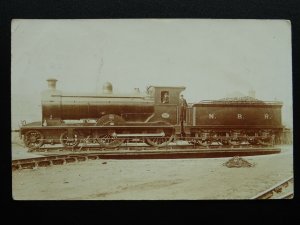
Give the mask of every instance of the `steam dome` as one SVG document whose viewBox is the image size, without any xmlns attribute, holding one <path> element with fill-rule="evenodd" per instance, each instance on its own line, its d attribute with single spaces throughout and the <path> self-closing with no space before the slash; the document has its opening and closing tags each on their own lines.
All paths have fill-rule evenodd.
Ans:
<svg viewBox="0 0 300 225">
<path fill-rule="evenodd" d="M 111 83 L 110 82 L 106 82 L 103 86 L 102 91 L 103 89 L 103 93 L 108 94 L 112 94 L 113 92 L 113 88 Z"/>
</svg>

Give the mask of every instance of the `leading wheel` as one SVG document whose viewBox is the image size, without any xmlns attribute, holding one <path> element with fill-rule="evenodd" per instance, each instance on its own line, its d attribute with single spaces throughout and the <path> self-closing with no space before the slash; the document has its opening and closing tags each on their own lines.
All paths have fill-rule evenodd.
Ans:
<svg viewBox="0 0 300 225">
<path fill-rule="evenodd" d="M 24 136 L 24 140 L 25 146 L 32 150 L 40 148 L 44 143 L 44 137 L 42 133 L 40 131 L 36 130 L 30 130 L 26 132 Z"/>
<path fill-rule="evenodd" d="M 66 131 L 62 133 L 60 137 L 60 142 L 63 146 L 68 148 L 72 147 L 76 147 L 79 143 L 80 142 L 78 133 L 75 131 L 73 131 L 73 135 L 68 136 L 68 131 Z"/>
</svg>

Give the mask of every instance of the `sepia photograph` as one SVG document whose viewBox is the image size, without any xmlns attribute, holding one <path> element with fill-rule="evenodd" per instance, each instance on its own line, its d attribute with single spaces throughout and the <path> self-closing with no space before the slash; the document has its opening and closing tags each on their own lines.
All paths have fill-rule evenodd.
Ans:
<svg viewBox="0 0 300 225">
<path fill-rule="evenodd" d="M 294 199 L 293 143 L 292 47 L 290 20 L 244 19 L 12 19 L 11 24 L 11 113 L 12 199 L 17 200 L 221 200 Z"/>
</svg>

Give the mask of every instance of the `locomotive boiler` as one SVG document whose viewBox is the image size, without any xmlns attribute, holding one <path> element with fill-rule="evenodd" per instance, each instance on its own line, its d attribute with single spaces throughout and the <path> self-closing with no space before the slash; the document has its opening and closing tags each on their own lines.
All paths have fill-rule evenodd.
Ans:
<svg viewBox="0 0 300 225">
<path fill-rule="evenodd" d="M 80 143 L 87 142 L 96 143 L 105 148 L 114 148 L 130 140 L 138 140 L 152 146 L 161 147 L 165 146 L 174 140 L 183 138 L 193 144 L 208 146 L 217 144 L 222 145 L 271 145 L 276 136 L 280 135 L 283 129 L 281 121 L 281 102 L 267 102 L 248 97 L 236 99 L 225 99 L 210 101 L 202 101 L 194 104 L 190 103 L 186 109 L 185 118 L 180 117 L 179 95 L 186 87 L 149 86 L 145 92 L 141 92 L 137 89 L 128 94 L 122 94 L 114 93 L 112 84 L 108 82 L 103 85 L 102 92 L 88 94 L 66 93 L 56 89 L 56 79 L 48 79 L 48 89 L 42 93 L 42 121 L 25 124 L 21 127 L 20 132 L 26 146 L 30 149 L 36 149 L 46 144 L 61 144 L 65 147 L 75 147 Z"/>
<path fill-rule="evenodd" d="M 49 90 L 44 91 L 42 94 L 42 121 L 48 125 L 61 125 L 64 120 L 82 120 L 95 119 L 97 120 L 103 116 L 110 114 L 117 115 L 123 118 L 127 121 L 144 122 L 154 111 L 153 104 L 153 100 L 147 96 L 143 95 L 138 91 L 126 95 L 116 94 L 113 93 L 113 88 L 111 83 L 104 83 L 102 93 L 80 94 L 64 93 L 56 89 L 56 79 L 49 79 Z M 99 120 L 97 124 L 101 124 Z"/>
</svg>

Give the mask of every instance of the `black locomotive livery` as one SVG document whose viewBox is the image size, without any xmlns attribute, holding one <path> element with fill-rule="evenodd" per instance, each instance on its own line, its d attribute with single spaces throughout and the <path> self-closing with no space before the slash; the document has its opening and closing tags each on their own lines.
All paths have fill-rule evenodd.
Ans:
<svg viewBox="0 0 300 225">
<path fill-rule="evenodd" d="M 129 141 L 136 141 L 143 142 L 151 146 L 162 147 L 167 145 L 174 140 L 183 139 L 195 144 L 204 146 L 219 145 L 231 146 L 238 145 L 273 145 L 283 132 L 281 117 L 282 102 L 271 102 L 261 101 L 251 97 L 233 98 L 209 101 L 203 101 L 193 104 L 188 104 L 183 117 L 179 96 L 186 87 L 171 87 L 149 86 L 146 93 L 141 93 L 138 89 L 127 95 L 114 93 L 112 83 L 105 83 L 101 93 L 85 94 L 68 94 L 56 89 L 56 79 L 48 79 L 48 89 L 42 93 L 42 121 L 22 125 L 20 132 L 26 146 L 30 149 L 37 149 L 46 144 L 61 144 L 65 147 L 74 147 L 84 142 L 96 143 L 105 148 L 115 148 Z"/>
</svg>

